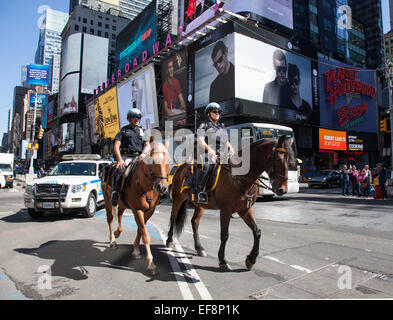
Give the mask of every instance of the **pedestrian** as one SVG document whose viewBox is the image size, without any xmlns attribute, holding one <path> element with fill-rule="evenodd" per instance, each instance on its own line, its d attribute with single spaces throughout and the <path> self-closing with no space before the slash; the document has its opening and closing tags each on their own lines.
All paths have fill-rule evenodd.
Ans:
<svg viewBox="0 0 393 320">
<path fill-rule="evenodd" d="M 368 197 L 370 196 L 370 190 L 372 179 L 372 175 L 370 170 L 369 169 L 369 165 L 365 165 L 364 170 L 365 173 L 363 181 L 363 196 Z"/>
<path fill-rule="evenodd" d="M 378 171 L 378 177 L 379 185 L 381 189 L 382 193 L 382 199 L 386 200 L 387 198 L 386 184 L 387 180 L 387 171 L 384 165 L 385 164 L 380 163 L 377 165 Z"/>
<path fill-rule="evenodd" d="M 344 196 L 348 196 L 349 194 L 348 190 L 349 188 L 349 172 L 347 166 L 348 165 L 344 165 L 342 170 L 340 176 L 342 187 L 342 195 Z"/>
<path fill-rule="evenodd" d="M 352 195 L 355 196 L 355 195 L 358 196 L 360 192 L 358 180 L 359 171 L 357 169 L 355 165 L 352 165 L 349 170 L 350 180 L 352 187 Z"/>
</svg>

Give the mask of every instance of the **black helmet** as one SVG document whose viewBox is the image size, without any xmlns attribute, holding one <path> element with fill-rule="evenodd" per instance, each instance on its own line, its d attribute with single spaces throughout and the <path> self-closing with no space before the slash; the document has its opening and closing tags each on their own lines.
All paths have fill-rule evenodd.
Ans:
<svg viewBox="0 0 393 320">
<path fill-rule="evenodd" d="M 211 111 L 216 109 L 217 110 L 222 111 L 222 110 L 219 104 L 215 102 L 212 102 L 208 104 L 205 109 L 205 115 L 206 115 Z"/>
<path fill-rule="evenodd" d="M 142 117 L 142 114 L 140 110 L 136 108 L 131 108 L 127 113 L 127 119 L 128 119 L 133 116 Z"/>
</svg>

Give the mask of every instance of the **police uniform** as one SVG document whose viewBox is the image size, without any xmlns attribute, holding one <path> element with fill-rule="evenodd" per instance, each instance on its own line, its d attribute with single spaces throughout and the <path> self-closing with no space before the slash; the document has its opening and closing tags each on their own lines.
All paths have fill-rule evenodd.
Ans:
<svg viewBox="0 0 393 320">
<path fill-rule="evenodd" d="M 210 121 L 201 124 L 197 131 L 198 135 L 204 137 L 205 143 L 217 153 L 219 153 L 224 150 L 227 150 L 227 146 L 228 138 L 226 130 L 224 129 L 224 125 L 220 123 L 216 124 Z M 203 163 L 200 167 L 199 173 L 197 179 L 197 194 L 203 191 L 203 187 L 205 183 L 206 177 L 210 167 L 209 155 L 205 152 L 204 154 Z"/>
</svg>

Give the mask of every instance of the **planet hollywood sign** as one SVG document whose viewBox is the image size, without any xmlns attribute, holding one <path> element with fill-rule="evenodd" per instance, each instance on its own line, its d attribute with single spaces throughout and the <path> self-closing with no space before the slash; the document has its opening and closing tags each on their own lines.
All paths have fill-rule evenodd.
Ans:
<svg viewBox="0 0 393 320">
<path fill-rule="evenodd" d="M 103 91 L 126 75 L 128 73 L 138 67 L 142 63 L 146 62 L 150 58 L 147 50 L 144 50 L 139 57 L 135 57 L 128 63 L 124 67 L 124 69 L 118 69 L 116 73 L 112 74 L 110 78 L 107 78 L 106 82 L 104 82 L 96 88 L 93 92 L 93 97 L 97 96 Z M 167 34 L 164 47 L 162 47 L 162 43 L 159 41 L 153 44 L 152 48 L 153 56 L 157 55 L 161 51 L 165 49 L 173 43 L 172 38 L 170 34 Z M 85 104 L 87 101 L 89 97 L 85 96 Z"/>
<path fill-rule="evenodd" d="M 327 98 L 332 108 L 336 104 L 339 97 L 348 94 L 359 94 L 367 97 L 374 98 L 376 94 L 376 88 L 357 79 L 360 70 L 352 67 L 347 68 L 337 68 L 329 70 L 324 73 L 326 80 L 326 91 L 328 94 Z M 368 103 L 363 103 L 352 107 L 345 105 L 337 109 L 336 113 L 337 117 L 338 125 L 343 127 L 347 125 L 349 121 L 355 118 L 359 120 L 354 122 L 362 121 L 361 116 L 368 113 Z"/>
</svg>

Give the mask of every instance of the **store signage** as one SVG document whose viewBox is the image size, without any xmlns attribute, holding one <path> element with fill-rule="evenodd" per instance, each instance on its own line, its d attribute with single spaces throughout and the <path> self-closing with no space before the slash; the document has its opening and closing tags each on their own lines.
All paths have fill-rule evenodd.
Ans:
<svg viewBox="0 0 393 320">
<path fill-rule="evenodd" d="M 319 149 L 331 150 L 335 150 L 346 151 L 347 149 L 347 138 L 346 131 L 338 131 L 319 128 Z"/>
<path fill-rule="evenodd" d="M 364 146 L 365 142 L 363 138 L 362 138 L 357 135 L 348 135 L 348 151 L 364 151 Z"/>
<path fill-rule="evenodd" d="M 343 68 L 339 67 L 324 72 L 326 83 L 327 100 L 329 101 L 330 107 L 332 107 L 336 104 L 339 97 L 350 94 L 355 94 L 371 98 L 374 98 L 376 94 L 376 88 L 359 80 L 358 77 L 360 70 L 352 67 Z M 337 122 L 340 127 L 346 127 L 351 120 L 351 127 L 364 120 L 362 116 L 368 113 L 368 103 L 362 103 L 351 107 L 347 105 L 339 107 L 336 112 Z"/>
</svg>

